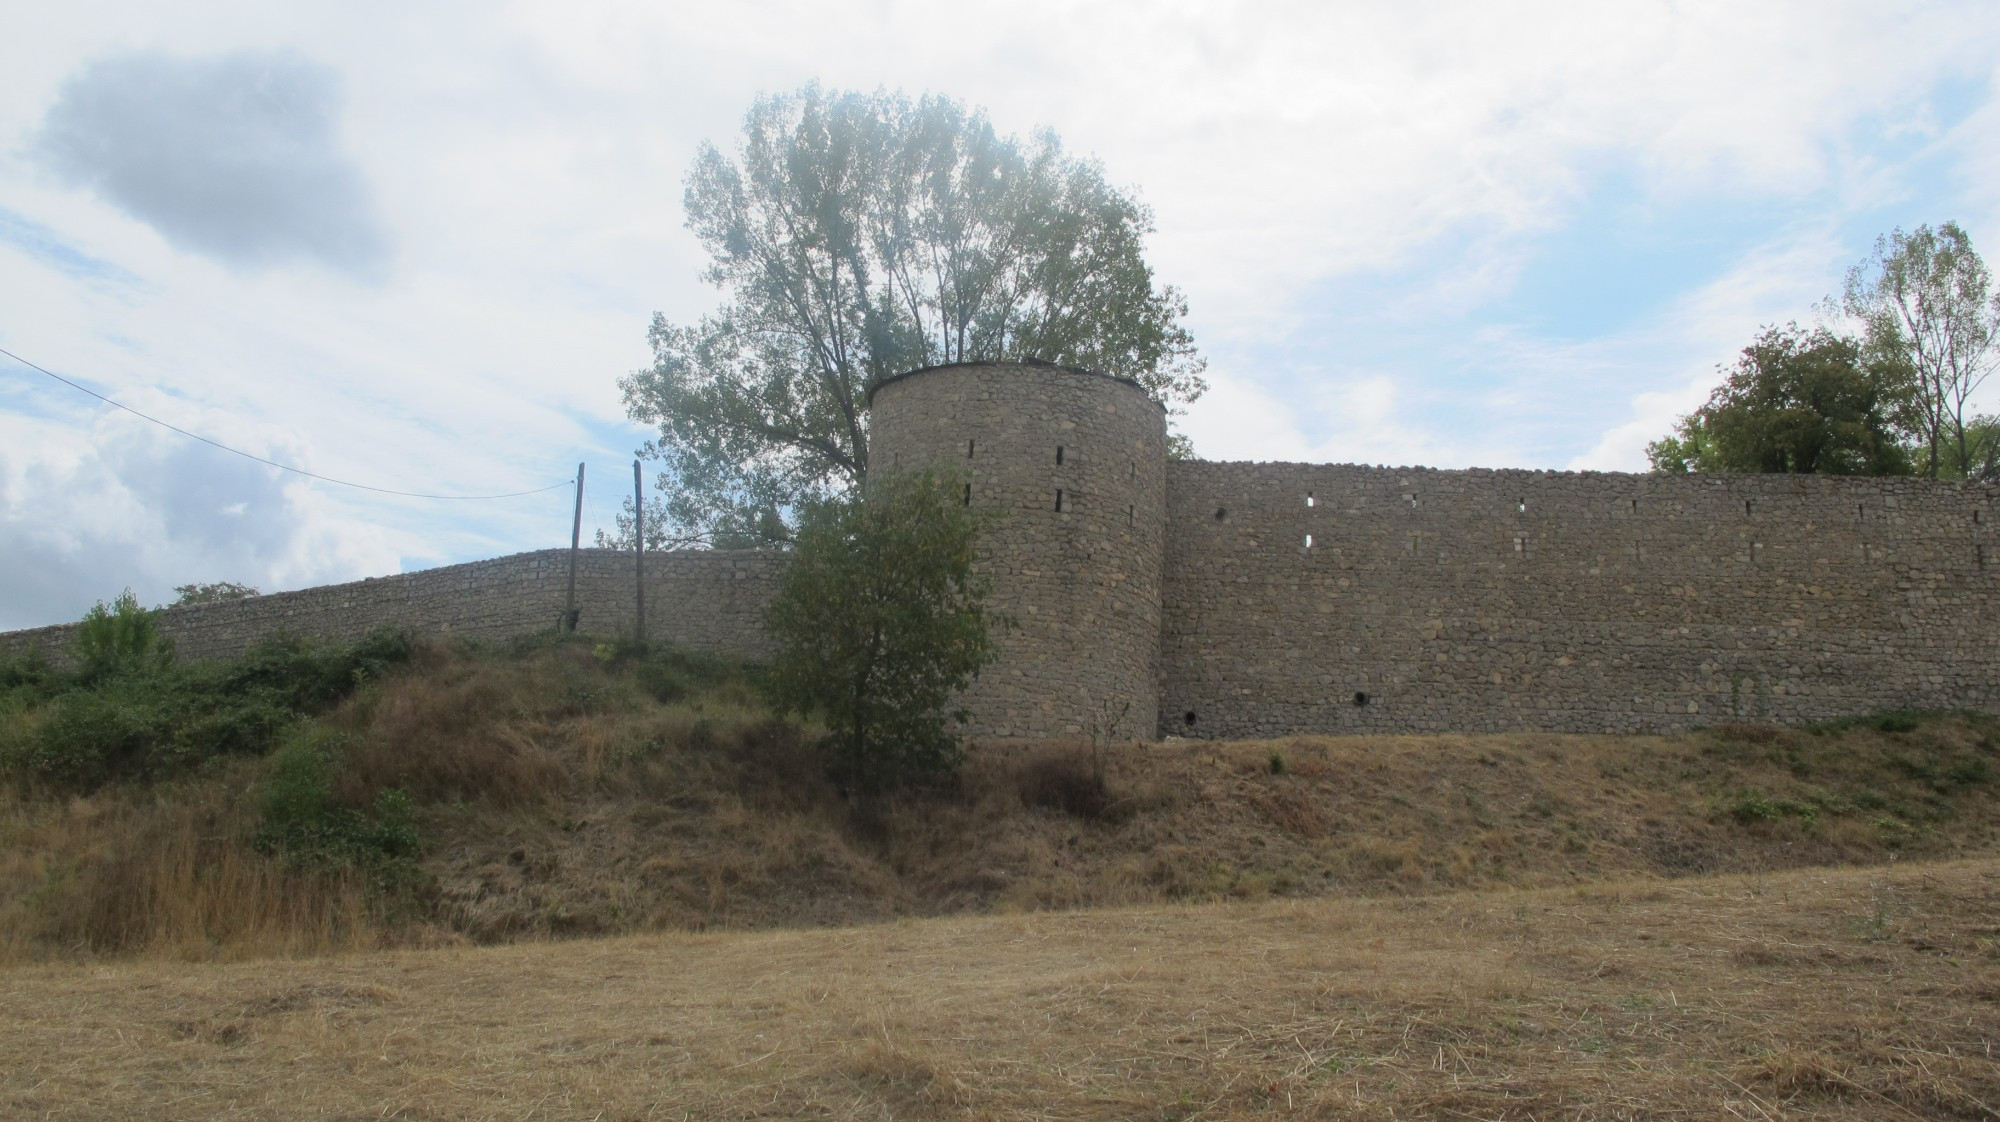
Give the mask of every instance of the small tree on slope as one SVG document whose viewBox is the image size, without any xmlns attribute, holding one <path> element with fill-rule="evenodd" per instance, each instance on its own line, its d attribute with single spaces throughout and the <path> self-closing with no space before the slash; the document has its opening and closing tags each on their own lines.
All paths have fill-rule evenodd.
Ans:
<svg viewBox="0 0 2000 1122">
<path fill-rule="evenodd" d="M 769 680 L 774 702 L 784 711 L 819 715 L 829 728 L 824 744 L 830 773 L 866 797 L 882 789 L 956 767 L 963 752 L 949 721 L 965 722 L 963 710 L 947 714 L 947 706 L 992 658 L 985 581 L 972 571 L 979 519 L 960 503 L 957 485 L 947 478 L 925 471 L 872 479 L 860 493 L 809 508 L 767 614 L 768 627 L 781 645 Z"/>
</svg>

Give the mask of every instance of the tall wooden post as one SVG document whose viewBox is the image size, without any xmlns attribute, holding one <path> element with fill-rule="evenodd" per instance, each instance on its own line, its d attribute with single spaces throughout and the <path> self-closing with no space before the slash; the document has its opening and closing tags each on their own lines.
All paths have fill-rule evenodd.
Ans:
<svg viewBox="0 0 2000 1122">
<path fill-rule="evenodd" d="M 564 632 L 573 633 L 577 630 L 578 614 L 576 603 L 576 573 L 580 540 L 580 523 L 585 481 L 585 464 L 580 462 L 577 470 L 575 493 L 575 507 L 569 563 L 566 605 L 562 626 Z"/>
<path fill-rule="evenodd" d="M 636 597 L 635 640 L 642 645 L 645 640 L 644 560 L 644 518 L 641 467 L 640 461 L 635 459 L 633 466 L 635 502 L 634 515 Z"/>
</svg>

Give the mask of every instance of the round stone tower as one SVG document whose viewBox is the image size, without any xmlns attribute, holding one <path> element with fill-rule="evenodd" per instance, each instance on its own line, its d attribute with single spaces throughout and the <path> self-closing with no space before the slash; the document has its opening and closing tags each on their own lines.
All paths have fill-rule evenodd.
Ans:
<svg viewBox="0 0 2000 1122">
<path fill-rule="evenodd" d="M 964 696 L 973 735 L 1011 738 L 1079 735 L 1117 719 L 1117 735 L 1151 738 L 1157 727 L 1165 491 L 1165 411 L 1138 383 L 1088 371 L 1043 364 L 967 363 L 921 369 L 884 381 L 871 390 L 870 471 L 939 468 L 960 475 L 965 503 L 997 514 L 980 541 L 981 562 L 992 583 L 992 608 L 1016 624 L 993 632 L 999 654 Z"/>
</svg>

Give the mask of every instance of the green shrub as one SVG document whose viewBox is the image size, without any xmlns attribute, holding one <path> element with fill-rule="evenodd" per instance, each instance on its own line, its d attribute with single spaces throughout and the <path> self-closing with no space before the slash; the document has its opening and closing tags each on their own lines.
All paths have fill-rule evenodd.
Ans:
<svg viewBox="0 0 2000 1122">
<path fill-rule="evenodd" d="M 141 762 L 159 735 L 156 712 L 105 691 L 82 691 L 63 694 L 51 701 L 31 734 L 9 745 L 4 763 L 10 770 L 59 788 L 83 790 L 94 788 Z"/>
<path fill-rule="evenodd" d="M 948 707 L 995 653 L 988 633 L 987 582 L 972 569 L 981 518 L 961 503 L 959 485 L 951 478 L 924 471 L 873 477 L 859 493 L 807 509 L 765 620 L 779 646 L 766 685 L 779 712 L 819 716 L 828 730 L 822 745 L 830 772 L 864 798 L 885 788 L 951 771 L 962 760 L 963 748 L 950 722 L 965 723 L 966 712 Z"/>
<path fill-rule="evenodd" d="M 10 659 L 0 659 L 0 715 L 24 711 L 47 700 L 61 677 L 38 647 L 24 655 Z"/>
<path fill-rule="evenodd" d="M 127 595 L 114 610 L 99 604 L 86 628 L 100 634 L 86 646 L 97 652 L 95 664 L 66 675 L 20 659 L 7 665 L 0 689 L 0 713 L 16 713 L 0 740 L 0 766 L 13 774 L 60 788 L 86 791 L 116 780 L 155 778 L 200 765 L 220 755 L 259 755 L 270 750 L 293 723 L 332 707 L 364 683 L 409 658 L 414 644 L 406 632 L 375 631 L 349 647 L 315 648 L 294 637 L 270 637 L 233 661 L 185 664 L 168 661 L 158 643 L 132 637 L 144 631 L 129 625 L 133 605 Z"/>
<path fill-rule="evenodd" d="M 306 729 L 286 741 L 270 758 L 269 771 L 258 793 L 259 821 L 256 846 L 301 866 L 331 868 L 382 866 L 416 857 L 419 847 L 411 800 L 401 789 L 383 790 L 367 813 L 340 805 L 334 796 L 344 737 L 324 729 Z"/>
<path fill-rule="evenodd" d="M 92 678 L 125 671 L 150 669 L 172 660 L 173 642 L 157 632 L 156 612 L 141 607 L 129 587 L 110 603 L 99 601 L 83 617 L 74 636 L 74 651 L 85 676 Z"/>
</svg>

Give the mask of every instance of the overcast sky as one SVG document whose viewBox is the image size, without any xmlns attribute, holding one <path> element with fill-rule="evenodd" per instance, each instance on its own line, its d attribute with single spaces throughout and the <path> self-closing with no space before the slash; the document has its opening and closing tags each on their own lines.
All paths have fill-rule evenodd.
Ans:
<svg viewBox="0 0 2000 1122">
<path fill-rule="evenodd" d="M 404 491 L 482 493 L 540 488 L 590 464 L 586 528 L 610 523 L 644 432 L 623 419 L 616 378 L 645 364 L 651 313 L 691 321 L 717 302 L 680 212 L 681 176 L 704 138 L 728 148 L 752 98 L 805 84 L 944 93 L 984 107 L 1003 132 L 1049 127 L 1152 205 L 1159 226 L 1148 253 L 1161 279 L 1185 290 L 1213 387 L 1184 423 L 1205 458 L 1643 471 L 1643 447 L 1698 401 L 1760 324 L 1809 317 L 1882 231 L 1956 218 L 2000 262 L 2000 4 L 1968 3 L 1298 3 L 812 4 L 198 4 L 42 4 L 13 14 L 0 41 L 0 346 L 186 429 L 327 475 Z M 238 580 L 272 591 L 568 543 L 569 492 L 474 504 L 396 499 L 291 477 L 150 426 L 0 357 L 0 628 L 65 621 L 128 585 L 151 604 L 187 581 Z"/>
</svg>

